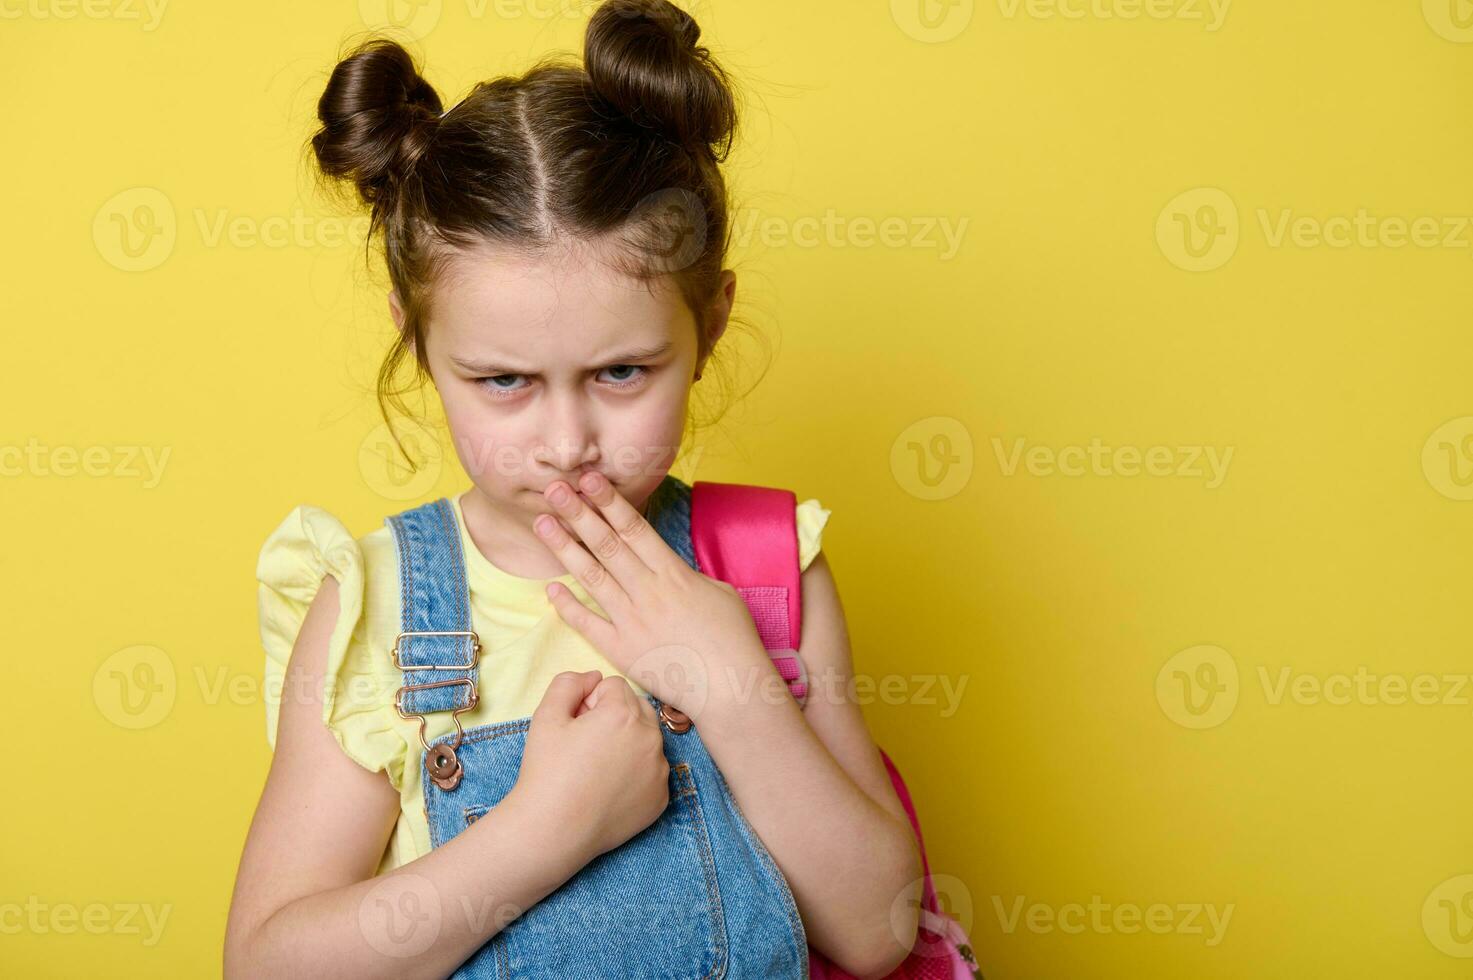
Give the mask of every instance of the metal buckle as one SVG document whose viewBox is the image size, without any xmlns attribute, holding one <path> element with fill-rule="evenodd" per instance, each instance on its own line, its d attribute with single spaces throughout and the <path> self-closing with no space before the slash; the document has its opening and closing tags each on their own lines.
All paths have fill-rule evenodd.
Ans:
<svg viewBox="0 0 1473 980">
<path fill-rule="evenodd" d="M 423 717 L 423 713 L 419 712 L 407 713 L 403 707 L 403 696 L 406 692 L 458 685 L 465 685 L 470 688 L 470 694 L 467 706 L 452 709 L 455 714 L 472 709 L 478 704 L 478 692 L 475 684 L 470 678 L 458 678 L 428 683 L 412 685 L 404 685 L 398 688 L 394 702 L 397 713 L 406 720 L 416 717 Z"/>
<path fill-rule="evenodd" d="M 403 696 L 406 692 L 464 684 L 470 688 L 470 695 L 467 705 L 452 710 L 452 718 L 456 727 L 456 737 L 450 744 L 452 749 L 459 746 L 464 732 L 459 715 L 474 708 L 478 705 L 479 698 L 476 684 L 468 678 L 459 678 L 422 684 L 401 686 L 396 693 L 394 703 L 397 713 L 405 720 L 417 718 L 419 722 L 419 739 L 426 752 L 430 752 L 430 747 L 425 737 L 426 727 L 426 718 L 423 712 L 407 713 L 403 707 Z"/>
<path fill-rule="evenodd" d="M 481 646 L 478 636 L 474 631 L 410 631 L 400 631 L 395 640 L 391 658 L 394 666 L 402 671 L 415 670 L 467 670 L 476 667 Z M 401 642 L 408 636 L 469 636 L 472 640 L 472 648 L 466 663 L 445 665 L 406 665 L 401 660 Z"/>
<path fill-rule="evenodd" d="M 455 754 L 465 733 L 459 715 L 476 707 L 480 701 L 476 680 L 463 677 L 420 684 L 401 685 L 395 694 L 394 705 L 397 713 L 405 720 L 418 718 L 418 738 L 425 751 L 425 764 L 433 780 L 442 790 L 453 791 L 460 782 L 464 771 Z M 396 636 L 391 655 L 392 664 L 401 671 L 424 671 L 471 670 L 477 666 L 481 645 L 478 635 L 473 631 L 403 630 Z M 466 705 L 451 709 L 455 732 L 453 740 L 441 747 L 438 753 L 431 749 L 426 737 L 427 720 L 423 712 L 405 712 L 404 697 L 407 692 L 446 687 L 463 684 L 470 689 Z M 465 663 L 414 665 L 405 664 L 402 659 L 405 638 L 415 636 L 463 636 L 471 638 L 471 648 Z"/>
</svg>

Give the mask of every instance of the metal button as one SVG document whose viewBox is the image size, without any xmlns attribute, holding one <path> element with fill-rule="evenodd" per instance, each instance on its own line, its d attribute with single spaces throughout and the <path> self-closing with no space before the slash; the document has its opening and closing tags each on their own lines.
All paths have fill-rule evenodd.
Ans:
<svg viewBox="0 0 1473 980">
<path fill-rule="evenodd" d="M 678 734 L 683 733 L 690 728 L 692 723 L 687 715 L 667 704 L 662 703 L 659 712 L 662 724 L 670 731 Z"/>
<path fill-rule="evenodd" d="M 448 745 L 432 746 L 425 756 L 425 765 L 433 781 L 443 790 L 453 790 L 459 783 L 463 775 L 463 769 L 453 748 Z"/>
</svg>

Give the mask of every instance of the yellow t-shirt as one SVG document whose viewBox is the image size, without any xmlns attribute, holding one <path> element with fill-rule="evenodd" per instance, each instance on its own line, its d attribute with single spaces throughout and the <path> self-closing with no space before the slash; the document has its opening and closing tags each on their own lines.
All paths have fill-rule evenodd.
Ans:
<svg viewBox="0 0 1473 980">
<path fill-rule="evenodd" d="M 384 771 L 400 796 L 400 816 L 379 867 L 380 875 L 431 851 L 422 792 L 418 720 L 400 718 L 392 704 L 403 674 L 392 666 L 390 650 L 401 627 L 399 568 L 393 533 L 386 524 L 356 540 L 334 515 L 309 504 L 293 509 L 262 545 L 257 566 L 260 630 L 265 653 L 266 726 L 268 742 L 274 749 L 282 681 L 299 629 L 324 576 L 331 574 L 339 584 L 340 614 L 329 641 L 322 719 L 350 759 L 371 771 Z M 458 495 L 449 496 L 466 562 L 473 626 L 482 643 L 478 674 L 479 705 L 460 715 L 464 728 L 531 716 L 554 675 L 568 669 L 626 676 L 561 618 L 544 592 L 549 580 L 521 578 L 504 572 L 481 553 L 467 533 Z M 806 569 L 819 552 L 821 533 L 831 512 L 810 498 L 795 508 L 801 569 Z M 450 711 L 425 714 L 427 741 L 454 730 Z M 573 575 L 556 577 L 588 607 L 602 614 L 601 607 Z"/>
</svg>

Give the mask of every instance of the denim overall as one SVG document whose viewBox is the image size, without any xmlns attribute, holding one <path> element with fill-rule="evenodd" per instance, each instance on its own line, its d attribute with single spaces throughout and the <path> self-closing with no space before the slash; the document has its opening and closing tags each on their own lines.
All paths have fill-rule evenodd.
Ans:
<svg viewBox="0 0 1473 980">
<path fill-rule="evenodd" d="M 810 967 L 805 932 L 785 878 L 735 802 L 727 784 L 688 718 L 673 724 L 662 713 L 661 728 L 669 771 L 669 805 L 652 824 L 615 849 L 599 855 L 562 885 L 501 929 L 452 975 L 456 978 L 563 980 L 570 978 L 667 978 L 674 980 L 772 978 L 808 979 Z M 480 661 L 495 670 L 497 651 L 483 651 L 473 628 L 459 529 L 449 501 L 443 498 L 385 519 L 394 533 L 400 564 L 402 629 L 392 656 L 405 677 L 395 702 L 402 717 L 419 717 L 424 754 L 420 771 L 432 847 L 440 847 L 497 804 L 515 785 L 531 716 L 462 730 L 458 715 L 476 705 Z M 690 537 L 690 486 L 669 475 L 651 495 L 646 517 L 670 547 L 698 571 Z M 425 744 L 423 713 L 452 710 L 457 730 Z M 645 696 L 658 713 L 662 702 Z"/>
</svg>

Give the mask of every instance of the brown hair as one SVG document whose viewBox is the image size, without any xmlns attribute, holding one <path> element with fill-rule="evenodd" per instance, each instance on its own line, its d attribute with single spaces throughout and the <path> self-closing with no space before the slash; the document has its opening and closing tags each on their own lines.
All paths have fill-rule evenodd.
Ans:
<svg viewBox="0 0 1473 980">
<path fill-rule="evenodd" d="M 309 142 L 323 177 L 350 183 L 371 211 L 368 242 L 379 232 L 389 279 L 404 308 L 404 326 L 378 371 L 378 403 L 386 424 L 390 402 L 404 410 L 400 396 L 429 377 L 424 340 L 434 282 L 454 250 L 490 241 L 533 254 L 570 239 L 607 240 L 620 270 L 645 282 L 671 274 L 697 319 L 699 359 L 712 353 L 704 311 L 716 296 L 731 232 L 727 190 L 720 167 L 730 150 L 738 115 L 730 79 L 699 41 L 700 28 L 691 16 L 667 0 L 608 0 L 597 8 L 586 29 L 582 67 L 554 58 L 542 60 L 524 74 L 481 82 L 448 112 L 407 51 L 393 39 L 370 35 L 337 63 L 316 108 L 321 125 Z M 412 385 L 395 388 L 397 370 L 412 354 L 417 366 Z"/>
</svg>

